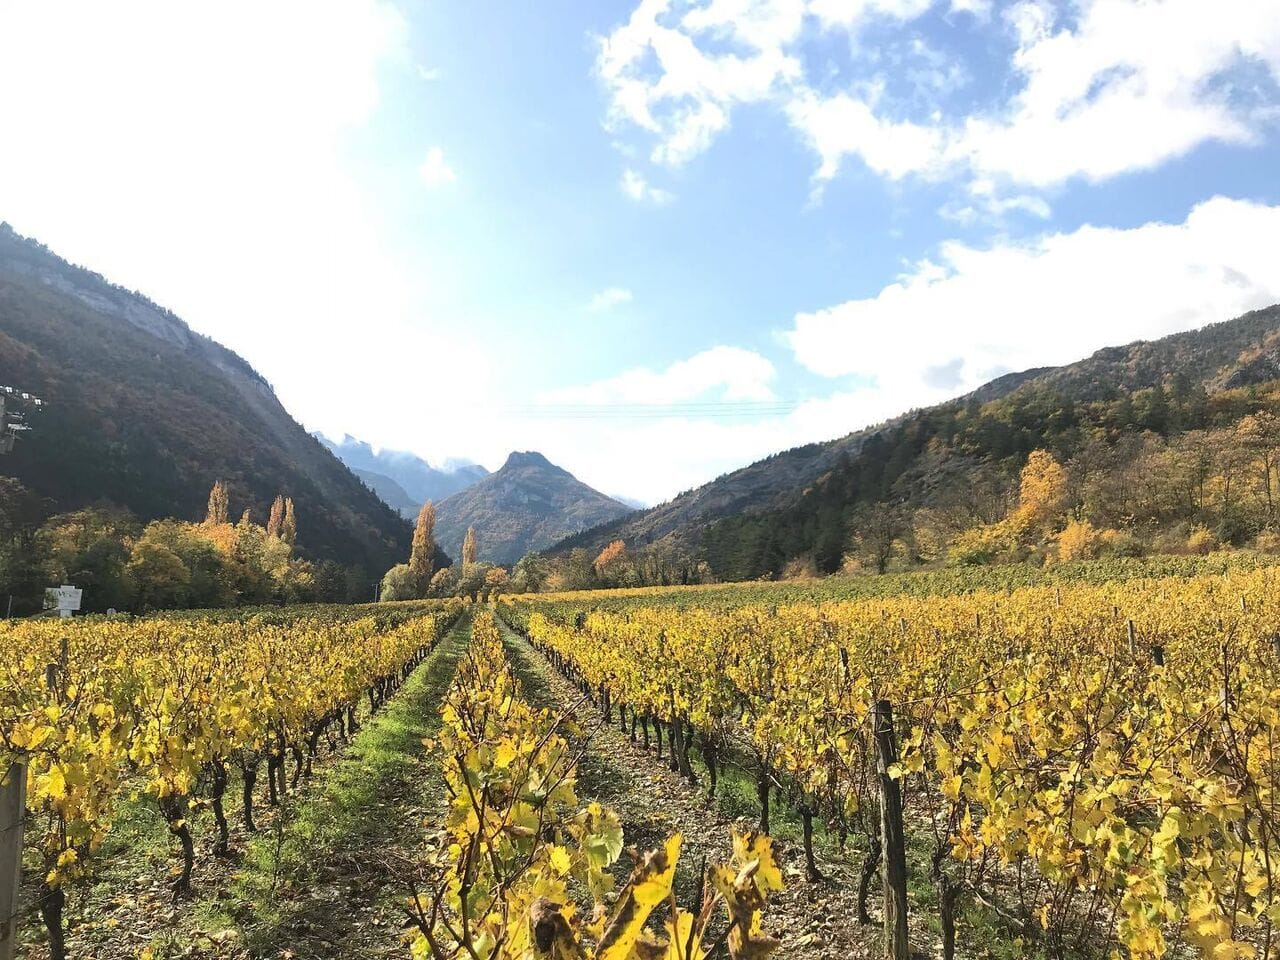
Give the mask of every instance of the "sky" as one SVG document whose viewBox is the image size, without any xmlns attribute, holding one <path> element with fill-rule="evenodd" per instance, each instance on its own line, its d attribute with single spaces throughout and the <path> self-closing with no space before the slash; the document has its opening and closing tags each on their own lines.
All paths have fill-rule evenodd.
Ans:
<svg viewBox="0 0 1280 960">
<path fill-rule="evenodd" d="M 0 220 L 127 287 L 139 290 L 251 361 L 305 427 L 442 460 L 465 457 L 495 470 L 511 450 L 538 450 L 602 491 L 655 503 L 773 452 L 828 438 L 961 394 L 1006 371 L 1076 360 L 1101 347 L 1197 327 L 1280 301 L 1280 0 L 440 0 L 230 0 L 216 5 L 154 0 L 0 0 Z"/>
</svg>

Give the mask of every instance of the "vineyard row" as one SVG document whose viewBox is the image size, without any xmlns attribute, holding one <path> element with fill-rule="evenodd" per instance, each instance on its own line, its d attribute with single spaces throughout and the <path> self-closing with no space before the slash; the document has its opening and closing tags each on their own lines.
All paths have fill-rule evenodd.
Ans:
<svg viewBox="0 0 1280 960">
<path fill-rule="evenodd" d="M 264 763 L 270 803 L 308 777 L 322 744 L 333 749 L 356 730 L 361 702 L 377 711 L 424 659 L 463 610 L 460 600 L 416 605 L 387 616 L 324 607 L 289 617 L 274 615 L 237 620 L 191 616 L 137 620 L 28 621 L 0 627 L 0 767 L 9 795 L 26 796 L 16 809 L 26 828 L 26 858 L 38 867 L 37 906 L 47 927 L 54 960 L 65 956 L 63 913 L 68 886 L 87 874 L 122 802 L 137 794 L 154 801 L 180 846 L 182 859 L 173 884 L 174 899 L 188 895 L 195 854 L 191 815 L 207 804 L 216 820 L 215 856 L 228 853 L 229 831 L 225 799 L 232 769 L 240 772 L 244 828 L 254 832 L 254 793 Z M 0 879 L 4 931 L 12 938 L 18 890 L 9 888 L 10 872 Z"/>
<path fill-rule="evenodd" d="M 752 602 L 752 591 L 705 609 L 596 596 L 503 599 L 503 614 L 610 715 L 667 739 L 675 765 L 690 775 L 689 748 L 700 740 L 714 790 L 717 755 L 741 748 L 755 755 L 763 814 L 778 787 L 799 806 L 807 826 L 815 815 L 859 839 L 867 854 L 859 914 L 867 920 L 867 888 L 881 862 L 885 773 L 899 786 L 910 843 L 926 850 L 947 954 L 953 953 L 957 907 L 966 896 L 1058 956 L 1102 954 L 1121 948 L 1131 957 L 1162 957 L 1186 946 L 1212 958 L 1271 956 L 1280 907 L 1277 728 L 1280 717 L 1280 573 L 1266 569 L 1197 577 L 983 591 L 944 597 L 907 596 L 777 605 Z M 874 719 L 890 710 L 899 762 L 882 772 Z"/>
</svg>

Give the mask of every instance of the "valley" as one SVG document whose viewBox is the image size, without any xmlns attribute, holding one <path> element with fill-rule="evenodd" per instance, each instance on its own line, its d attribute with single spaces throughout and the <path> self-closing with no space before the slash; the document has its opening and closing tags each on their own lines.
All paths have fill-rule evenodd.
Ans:
<svg viewBox="0 0 1280 960">
<path fill-rule="evenodd" d="M 20 957 L 453 957 L 524 942 L 520 956 L 636 957 L 756 957 L 1063 956 L 1266 955 L 1275 895 L 1267 869 L 1280 546 L 1273 516 L 1280 451 L 1276 307 L 1161 341 L 1110 348 L 1074 365 L 1003 377 L 974 393 L 838 439 L 775 455 L 650 509 L 605 497 L 535 451 L 512 452 L 498 471 L 306 436 L 252 370 L 162 312 L 6 234 L 10 259 L 0 262 L 0 331 L 16 345 L 6 376 L 38 388 L 42 402 L 11 400 L 22 415 L 1 485 L 0 567 L 16 618 L 0 624 L 0 654 L 10 664 L 0 731 L 10 796 L 21 786 L 19 924 Z M 190 453 L 179 434 L 147 433 L 173 454 L 141 459 L 126 440 L 110 454 L 142 478 L 128 492 L 90 471 L 50 482 L 52 436 L 102 443 L 104 407 L 51 373 L 55 348 L 12 310 L 45 297 L 103 327 L 205 357 L 252 394 L 282 459 L 242 444 Z M 186 483 L 184 469 L 219 471 L 198 508 L 138 496 Z M 50 578 L 81 590 L 77 621 L 37 613 Z M 378 554 L 336 539 L 358 515 L 387 530 Z M 365 564 L 396 544 L 395 562 L 378 580 Z M 121 355 L 120 376 L 139 383 L 141 366 Z M 255 500 L 268 476 L 281 492 Z M 296 478 L 299 450 L 316 459 Z"/>
<path fill-rule="evenodd" d="M 0 2 L 0 960 L 1280 960 L 1280 65 L 1280 0 L 601 0 L 589 3 L 417 3 L 399 0 L 192 3 Z"/>
</svg>

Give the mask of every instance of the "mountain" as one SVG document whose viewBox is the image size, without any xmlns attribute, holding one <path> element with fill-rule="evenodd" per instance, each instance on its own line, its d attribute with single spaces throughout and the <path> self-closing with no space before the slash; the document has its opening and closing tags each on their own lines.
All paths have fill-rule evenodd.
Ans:
<svg viewBox="0 0 1280 960">
<path fill-rule="evenodd" d="M 416 519 L 420 506 L 402 486 L 393 479 L 385 475 L 372 471 L 348 467 L 355 474 L 387 504 L 407 519 L 412 518 Z"/>
<path fill-rule="evenodd" d="M 611 498 L 634 510 L 642 510 L 646 509 L 651 505 L 647 502 L 630 497 L 622 495 L 615 495 Z"/>
<path fill-rule="evenodd" d="M 228 482 L 235 516 L 248 507 L 261 523 L 278 492 L 294 498 L 297 512 L 299 549 L 314 559 L 331 559 L 375 576 L 408 555 L 412 528 L 287 413 L 270 386 L 243 358 L 191 329 L 171 312 L 82 268 L 74 267 L 4 224 L 0 226 L 0 381 L 40 396 L 47 404 L 12 453 L 0 459 L 0 468 L 44 499 L 51 514 L 103 501 L 127 508 L 143 520 L 167 517 L 198 519 L 204 515 L 209 489 L 217 478 Z"/>
<path fill-rule="evenodd" d="M 367 443 L 350 436 L 335 441 L 318 434 L 318 439 L 380 495 L 382 499 L 408 519 L 414 520 L 422 504 L 429 500 L 438 502 L 476 483 L 490 474 L 484 467 L 464 460 L 450 459 L 440 468 L 434 467 L 420 457 L 408 452 L 384 449 L 376 451 Z"/>
<path fill-rule="evenodd" d="M 596 551 L 612 539 L 623 539 L 631 548 L 653 544 L 708 560 L 720 577 L 747 578 L 777 573 L 789 559 L 816 553 L 819 572 L 831 572 L 857 521 L 855 511 L 878 502 L 923 507 L 989 486 L 995 492 L 1031 449 L 1043 447 L 1070 458 L 1094 432 L 1107 430 L 1110 443 L 1123 434 L 1170 436 L 1180 431 L 1220 425 L 1242 415 L 1247 406 L 1210 400 L 1224 391 L 1247 391 L 1280 377 L 1280 305 L 1197 330 L 1101 350 L 1077 363 L 1005 375 L 956 400 L 912 412 L 838 439 L 788 450 L 728 474 L 655 507 L 610 522 L 555 544 L 551 552 L 561 554 L 578 547 Z"/>
<path fill-rule="evenodd" d="M 462 542 L 468 527 L 475 527 L 480 559 L 502 564 L 512 564 L 527 552 L 541 550 L 566 536 L 633 512 L 629 507 L 589 487 L 536 452 L 513 452 L 500 470 L 437 504 L 436 540 L 449 555 L 460 556 Z"/>
</svg>

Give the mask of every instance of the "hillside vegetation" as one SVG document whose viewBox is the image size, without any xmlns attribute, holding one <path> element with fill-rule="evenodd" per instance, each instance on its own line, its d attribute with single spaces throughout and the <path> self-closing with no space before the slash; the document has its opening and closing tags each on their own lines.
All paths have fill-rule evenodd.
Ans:
<svg viewBox="0 0 1280 960">
<path fill-rule="evenodd" d="M 657 507 L 568 539 L 552 549 L 560 558 L 594 557 L 611 542 L 622 541 L 629 550 L 680 557 L 690 569 L 702 560 L 719 579 L 744 579 L 945 562 L 987 562 L 1056 556 L 1066 523 L 1077 523 L 1068 553 L 1202 552 L 1220 546 L 1274 546 L 1276 517 L 1280 354 L 1280 306 L 1187 333 L 1103 350 L 1076 364 L 1006 376 L 958 400 L 915 412 L 828 444 L 811 445 L 761 461 Z M 1023 469 L 1036 450 L 1043 451 L 1063 470 L 1055 519 L 1034 533 L 995 526 L 1017 512 Z"/>
<path fill-rule="evenodd" d="M 3 470 L 34 496 L 41 517 L 101 504 L 124 509 L 141 522 L 164 518 L 195 520 L 203 517 L 210 484 L 225 479 L 238 514 L 247 506 L 261 523 L 275 497 L 283 492 L 295 502 L 299 523 L 298 550 L 314 560 L 332 560 L 372 580 L 409 547 L 410 526 L 301 427 L 281 405 L 268 383 L 237 355 L 193 331 L 170 312 L 83 269 L 71 265 L 0 224 L 0 381 L 37 394 L 48 404 L 13 453 L 4 457 Z"/>
</svg>

